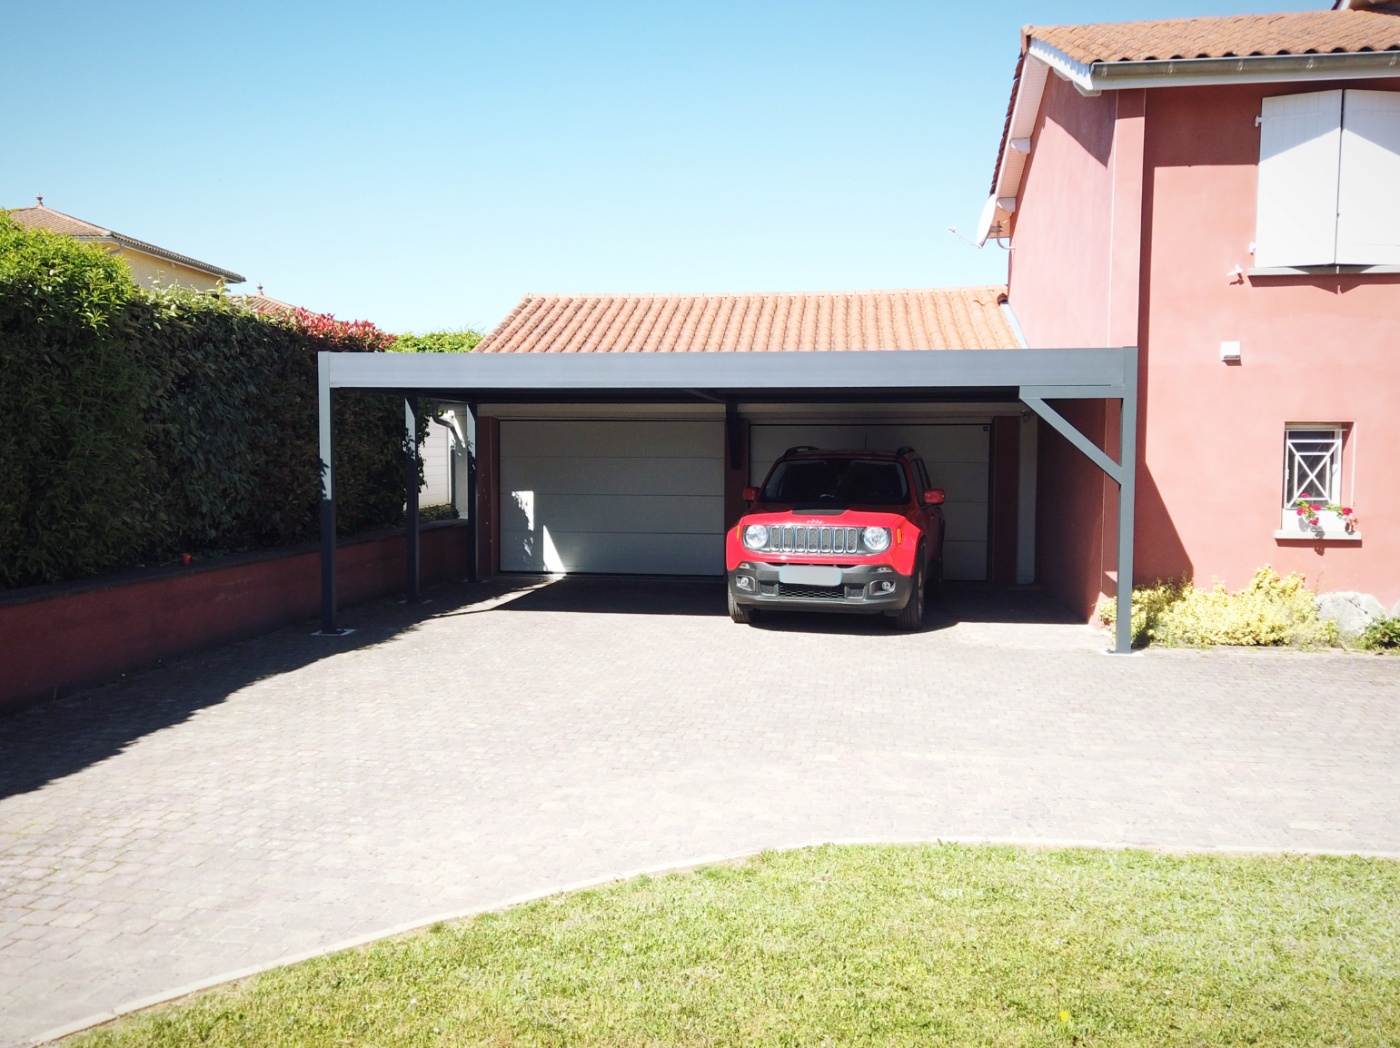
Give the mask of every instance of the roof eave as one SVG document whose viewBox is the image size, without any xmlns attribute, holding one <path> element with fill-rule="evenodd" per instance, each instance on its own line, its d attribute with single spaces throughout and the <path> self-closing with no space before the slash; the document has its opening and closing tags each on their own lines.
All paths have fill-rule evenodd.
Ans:
<svg viewBox="0 0 1400 1048">
<path fill-rule="evenodd" d="M 247 279 L 242 275 L 142 241 L 111 232 L 107 237 L 93 238 L 116 243 L 125 248 L 152 255 L 194 270 L 200 271 L 232 284 L 243 283 Z"/>
<path fill-rule="evenodd" d="M 1169 86 L 1206 86 L 1223 84 L 1310 80 L 1364 79 L 1400 76 L 1400 50 L 1338 53 L 1232 56 L 1228 57 L 1108 62 L 1096 62 L 1089 68 L 1089 76 L 1082 86 L 1078 79 L 1070 78 L 1086 92 Z"/>
<path fill-rule="evenodd" d="M 1104 62 L 1085 63 L 1034 37 L 1027 39 L 1023 70 L 1001 145 L 1001 156 L 993 191 L 994 211 L 990 221 L 994 227 L 1009 222 L 1019 191 L 1027 156 L 1010 147 L 1013 141 L 1029 138 L 1040 110 L 1049 71 L 1054 71 L 1088 97 L 1105 91 L 1172 86 L 1201 86 L 1291 81 L 1363 79 L 1400 76 L 1400 51 L 1363 52 Z"/>
</svg>

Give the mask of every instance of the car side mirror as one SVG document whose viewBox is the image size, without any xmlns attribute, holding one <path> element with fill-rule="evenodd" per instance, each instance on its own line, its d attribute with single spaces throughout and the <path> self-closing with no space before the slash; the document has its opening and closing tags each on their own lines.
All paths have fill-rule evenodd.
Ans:
<svg viewBox="0 0 1400 1048">
<path fill-rule="evenodd" d="M 945 491 L 942 489 L 931 489 L 923 491 L 923 502 L 928 505 L 938 505 L 944 503 L 945 499 Z"/>
<path fill-rule="evenodd" d="M 743 500 L 750 503 L 757 500 L 759 493 L 759 489 L 754 486 L 746 486 L 743 490 Z"/>
</svg>

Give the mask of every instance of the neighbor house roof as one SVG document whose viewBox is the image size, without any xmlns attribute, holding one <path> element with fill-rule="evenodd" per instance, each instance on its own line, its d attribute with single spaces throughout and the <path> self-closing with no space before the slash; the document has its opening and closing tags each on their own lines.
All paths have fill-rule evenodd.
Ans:
<svg viewBox="0 0 1400 1048">
<path fill-rule="evenodd" d="M 511 314 L 474 349 L 476 353 L 733 352 L 847 350 L 1017 349 L 1018 341 L 1003 308 L 1004 286 L 945 289 L 812 293 L 681 295 L 526 295 Z"/>
<path fill-rule="evenodd" d="M 9 210 L 10 218 L 18 224 L 30 227 L 46 229 L 85 241 L 110 243 L 157 257 L 205 273 L 229 283 L 242 283 L 245 279 L 242 275 L 113 231 L 46 207 L 40 197 L 36 206 Z"/>
<path fill-rule="evenodd" d="M 1052 71 L 1088 94 L 1128 88 L 1400 77 L 1400 3 L 1353 3 L 1349 8 L 1264 15 L 1224 16 L 1064 26 L 1025 26 L 996 163 L 991 195 L 979 233 L 979 240 L 1007 234 L 1047 79 Z"/>
<path fill-rule="evenodd" d="M 256 293 L 227 296 L 230 300 L 260 314 L 289 314 L 295 312 L 298 307 L 264 294 L 262 285 L 258 285 Z"/>
<path fill-rule="evenodd" d="M 1081 63 L 1233 57 L 1372 52 L 1400 50 L 1400 16 L 1380 11 L 1352 10 L 1327 10 L 1245 16 L 1223 16 L 1061 26 L 1027 26 L 1023 31 L 1024 38 L 1039 40 Z"/>
</svg>

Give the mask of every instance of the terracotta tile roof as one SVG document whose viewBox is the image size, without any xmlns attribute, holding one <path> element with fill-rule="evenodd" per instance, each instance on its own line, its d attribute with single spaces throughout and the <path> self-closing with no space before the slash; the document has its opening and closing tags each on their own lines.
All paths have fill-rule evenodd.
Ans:
<svg viewBox="0 0 1400 1048">
<path fill-rule="evenodd" d="M 1026 26 L 1022 37 L 1038 39 L 1082 63 L 1311 54 L 1400 50 L 1400 14 L 1382 10 L 1326 10 L 1263 15 L 1207 17 L 1065 26 Z"/>
<path fill-rule="evenodd" d="M 15 223 L 31 227 L 47 229 L 58 233 L 72 236 L 80 240 L 110 242 L 206 273 L 230 283 L 242 283 L 245 279 L 242 275 L 113 231 L 43 206 L 41 197 L 37 206 L 9 210 L 8 214 Z"/>
<path fill-rule="evenodd" d="M 991 286 L 952 289 L 778 294 L 525 296 L 510 315 L 476 347 L 475 352 L 712 352 L 1017 348 L 1017 340 L 1000 306 L 1006 288 Z"/>
<path fill-rule="evenodd" d="M 230 301 L 260 314 L 291 314 L 299 307 L 265 295 L 260 284 L 254 294 L 228 295 Z"/>
</svg>

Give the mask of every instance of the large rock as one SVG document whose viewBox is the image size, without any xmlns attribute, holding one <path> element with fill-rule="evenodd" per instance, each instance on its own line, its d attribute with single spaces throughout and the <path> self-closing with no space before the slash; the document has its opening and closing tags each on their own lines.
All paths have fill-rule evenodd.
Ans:
<svg viewBox="0 0 1400 1048">
<path fill-rule="evenodd" d="M 1352 641 L 1358 639 L 1369 624 L 1387 615 L 1383 606 L 1373 595 L 1356 592 L 1334 592 L 1318 595 L 1317 602 L 1319 620 L 1335 622 L 1339 635 L 1343 640 Z"/>
</svg>

